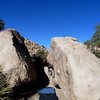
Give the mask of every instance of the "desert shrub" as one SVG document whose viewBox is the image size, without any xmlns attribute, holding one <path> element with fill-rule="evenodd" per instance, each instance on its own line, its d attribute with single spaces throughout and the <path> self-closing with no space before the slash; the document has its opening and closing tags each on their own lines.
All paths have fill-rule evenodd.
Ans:
<svg viewBox="0 0 100 100">
<path fill-rule="evenodd" d="M 93 35 L 91 39 L 86 41 L 85 43 L 84 41 L 85 46 L 86 44 L 89 50 L 90 49 L 93 54 L 95 54 L 99 59 L 100 57 L 100 25 L 97 25 L 96 27 L 96 31 Z"/>
<path fill-rule="evenodd" d="M 11 93 L 11 89 L 9 87 L 7 83 L 7 80 L 5 76 L 3 75 L 1 70 L 2 66 L 1 64 L 0 67 L 0 97 L 3 97 L 1 96 L 5 97 L 5 94 L 7 96 Z"/>
<path fill-rule="evenodd" d="M 100 58 L 100 50 L 95 50 L 93 49 L 91 50 L 93 53 L 94 54 L 99 58 Z"/>
<path fill-rule="evenodd" d="M 35 56 L 40 58 L 40 60 L 41 58 L 44 63 L 47 59 L 47 54 L 43 49 L 39 49 L 39 51 L 38 49 L 35 55 Z"/>
<path fill-rule="evenodd" d="M 0 20 L 0 30 L 3 30 L 5 25 L 4 21 L 1 19 Z"/>
</svg>

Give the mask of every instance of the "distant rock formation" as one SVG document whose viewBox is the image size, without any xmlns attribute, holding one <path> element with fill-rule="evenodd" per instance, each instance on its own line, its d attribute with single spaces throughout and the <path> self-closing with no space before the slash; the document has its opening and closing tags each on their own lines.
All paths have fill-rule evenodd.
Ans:
<svg viewBox="0 0 100 100">
<path fill-rule="evenodd" d="M 51 48 L 49 53 L 48 60 L 53 67 L 54 73 L 53 77 L 50 79 L 52 82 L 56 82 L 60 87 L 66 99 L 67 100 L 100 100 L 100 60 L 88 50 L 86 48 L 84 45 L 76 41 L 76 39 L 69 37 L 56 37 L 52 39 L 51 44 Z M 59 98 L 59 95 L 58 96 Z"/>
<path fill-rule="evenodd" d="M 32 55 L 33 57 L 34 53 L 35 55 L 38 50 L 42 50 L 46 53 L 48 53 L 48 51 L 44 46 L 40 46 L 40 45 L 27 39 L 24 39 L 24 42 L 30 54 L 31 57 Z"/>
<path fill-rule="evenodd" d="M 0 65 L 2 66 L 0 71 L 2 71 L 2 72 L 6 77 L 10 87 L 13 87 L 19 85 L 21 83 L 29 83 L 27 82 L 31 81 L 35 80 L 36 76 L 36 72 L 34 68 L 34 64 L 32 64 L 30 56 L 28 51 L 24 43 L 24 38 L 20 36 L 20 35 L 17 31 L 10 29 L 2 31 L 0 33 Z"/>
</svg>

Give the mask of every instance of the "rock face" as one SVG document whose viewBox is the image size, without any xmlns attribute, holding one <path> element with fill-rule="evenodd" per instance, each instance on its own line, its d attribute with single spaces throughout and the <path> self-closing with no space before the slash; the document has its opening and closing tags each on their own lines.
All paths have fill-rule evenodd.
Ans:
<svg viewBox="0 0 100 100">
<path fill-rule="evenodd" d="M 38 45 L 38 44 L 27 39 L 25 39 L 24 42 L 30 54 L 31 57 L 32 55 L 33 57 L 34 53 L 35 55 L 38 50 L 42 50 L 46 53 L 48 53 L 48 50 L 43 46 Z"/>
<path fill-rule="evenodd" d="M 55 83 L 58 84 L 63 92 L 64 96 L 65 96 L 66 100 L 100 100 L 100 60 L 89 51 L 87 49 L 84 45 L 78 42 L 77 41 L 76 39 L 69 37 L 61 37 L 57 38 L 53 38 L 51 44 L 51 49 L 48 58 L 49 62 L 50 62 L 54 69 L 55 75 L 53 76 L 51 81 L 57 82 Z"/>
<path fill-rule="evenodd" d="M 35 90 L 37 87 L 37 89 L 45 87 L 49 84 L 49 80 L 45 72 L 44 67 L 47 67 L 48 65 L 47 59 L 48 51 L 44 46 L 40 46 L 40 45 L 27 39 L 25 39 L 24 42 L 30 54 L 32 62 L 35 64 L 35 68 L 37 73 L 37 78 L 36 78 L 34 86 L 35 86 Z"/>
<path fill-rule="evenodd" d="M 30 58 L 30 56 L 26 47 L 24 43 L 24 41 L 23 37 L 21 37 L 19 33 L 14 30 L 8 29 L 10 30 L 5 30 L 0 32 L 0 60 L 1 70 L 4 75 L 5 75 L 10 86 L 11 87 L 13 87 L 20 84 L 21 83 L 26 83 L 30 81 L 35 80 L 36 76 L 36 72 L 34 68 L 34 66 L 31 61 Z"/>
</svg>

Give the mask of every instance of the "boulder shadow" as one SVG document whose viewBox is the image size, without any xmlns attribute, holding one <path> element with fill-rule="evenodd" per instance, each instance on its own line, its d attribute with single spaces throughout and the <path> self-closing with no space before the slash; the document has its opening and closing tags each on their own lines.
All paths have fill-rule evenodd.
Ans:
<svg viewBox="0 0 100 100">
<path fill-rule="evenodd" d="M 33 63 L 35 63 L 35 68 L 37 73 L 37 77 L 35 81 L 30 81 L 30 82 L 26 84 L 27 83 L 23 83 L 13 88 L 13 94 L 10 96 L 13 97 L 15 100 L 16 98 L 19 99 L 17 98 L 30 97 L 32 95 L 33 95 L 38 92 L 36 91 L 38 90 L 45 87 L 49 84 L 49 79 L 44 70 L 45 64 L 41 58 L 39 57 L 34 56 L 34 60 L 35 59 Z"/>
</svg>

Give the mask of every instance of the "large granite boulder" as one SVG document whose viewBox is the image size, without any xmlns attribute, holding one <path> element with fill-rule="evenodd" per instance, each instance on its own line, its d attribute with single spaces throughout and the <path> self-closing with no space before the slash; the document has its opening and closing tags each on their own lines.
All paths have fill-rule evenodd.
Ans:
<svg viewBox="0 0 100 100">
<path fill-rule="evenodd" d="M 94 55 L 82 44 L 78 42 L 77 41 L 75 38 L 67 37 L 56 37 L 58 38 L 53 38 L 51 42 L 51 49 L 48 58 L 49 61 L 53 67 L 55 74 L 52 78 L 52 81 L 56 82 L 60 87 L 66 99 L 67 100 L 100 100 L 100 59 L 99 59 Z M 59 95 L 58 96 L 59 98 Z"/>
<path fill-rule="evenodd" d="M 0 32 L 0 70 L 6 77 L 10 87 L 13 87 L 18 85 L 22 83 L 27 83 L 31 81 L 35 80 L 36 76 L 36 72 L 34 68 L 34 64 L 32 64 L 29 53 L 24 43 L 24 40 L 17 31 L 9 29 L 10 30 L 5 30 Z"/>
</svg>

